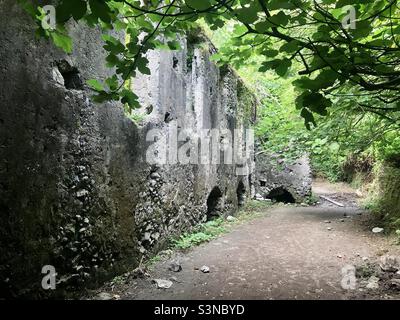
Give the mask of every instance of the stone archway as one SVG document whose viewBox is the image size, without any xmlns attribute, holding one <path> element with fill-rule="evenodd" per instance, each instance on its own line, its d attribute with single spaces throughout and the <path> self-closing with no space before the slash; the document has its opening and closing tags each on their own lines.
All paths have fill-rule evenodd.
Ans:
<svg viewBox="0 0 400 320">
<path fill-rule="evenodd" d="M 266 197 L 266 198 L 276 202 L 291 203 L 295 203 L 296 201 L 291 192 L 290 192 L 283 187 L 278 187 L 271 190 Z"/>
<path fill-rule="evenodd" d="M 239 207 L 243 205 L 245 202 L 246 194 L 246 190 L 244 185 L 242 181 L 240 181 L 237 188 L 236 192 L 237 196 L 237 202 Z"/>
<path fill-rule="evenodd" d="M 210 193 L 207 199 L 207 220 L 209 220 L 213 218 L 214 217 L 219 216 L 219 214 L 222 208 L 221 209 L 222 201 L 222 193 L 219 187 L 215 186 Z"/>
</svg>

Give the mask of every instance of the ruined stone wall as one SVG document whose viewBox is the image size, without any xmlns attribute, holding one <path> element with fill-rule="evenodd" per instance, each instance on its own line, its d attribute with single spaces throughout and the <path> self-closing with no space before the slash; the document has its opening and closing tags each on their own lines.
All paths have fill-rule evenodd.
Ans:
<svg viewBox="0 0 400 320">
<path fill-rule="evenodd" d="M 306 156 L 296 160 L 293 164 L 289 165 L 274 158 L 269 155 L 259 151 L 256 156 L 256 166 L 254 184 L 256 195 L 256 199 L 263 200 L 261 199 L 281 200 L 284 202 L 302 202 L 306 197 L 311 196 L 312 178 L 310 166 L 308 157 Z"/>
<path fill-rule="evenodd" d="M 133 89 L 138 93 L 147 115 L 141 125 L 137 125 L 124 115 L 122 106 L 117 103 L 94 104 L 90 99 L 91 93 L 85 84 L 91 78 L 104 79 L 111 73 L 104 65 L 104 54 L 98 30 L 71 24 L 70 31 L 74 40 L 74 53 L 66 55 L 44 40 L 36 40 L 33 33 L 34 25 L 13 0 L 1 0 L 0 6 L 0 296 L 39 296 L 49 294 L 41 289 L 41 270 L 44 265 L 53 265 L 58 273 L 56 294 L 62 295 L 71 288 L 83 283 L 94 283 L 124 270 L 133 269 L 144 254 L 150 255 L 161 248 L 168 237 L 207 219 L 212 215 L 233 213 L 250 191 L 249 171 L 238 175 L 236 165 L 221 165 L 148 164 L 146 154 L 151 141 L 146 141 L 147 132 L 157 127 L 166 136 L 175 123 L 178 130 L 189 129 L 196 133 L 203 128 L 246 128 L 254 115 L 254 102 L 236 75 L 228 68 L 221 70 L 208 60 L 213 47 L 206 40 L 186 41 L 182 52 L 154 52 L 150 54 L 152 76 L 140 76 L 132 82 Z M 246 164 L 249 170 L 253 165 L 251 159 Z M 162 151 L 163 145 L 158 145 L 156 149 Z"/>
</svg>

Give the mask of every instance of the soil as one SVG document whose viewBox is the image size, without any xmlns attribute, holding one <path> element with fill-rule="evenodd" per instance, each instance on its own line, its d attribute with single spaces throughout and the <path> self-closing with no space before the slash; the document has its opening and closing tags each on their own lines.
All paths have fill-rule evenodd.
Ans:
<svg viewBox="0 0 400 320">
<path fill-rule="evenodd" d="M 187 252 L 176 252 L 166 256 L 158 262 L 148 271 L 148 275 L 134 279 L 130 278 L 123 283 L 110 283 L 98 292 L 108 293 L 116 299 L 153 299 L 157 300 L 172 299 L 400 299 L 400 291 L 386 284 L 394 275 L 382 276 L 377 267 L 381 255 L 393 255 L 400 256 L 400 249 L 394 238 L 383 233 L 375 234 L 371 231 L 375 226 L 370 215 L 359 208 L 357 204 L 358 198 L 356 192 L 347 185 L 332 184 L 322 181 L 316 181 L 314 185 L 314 193 L 327 196 L 345 206 L 341 207 L 321 198 L 318 204 L 314 206 L 277 205 L 264 210 L 260 217 L 235 226 L 232 231 L 212 241 L 191 249 Z M 357 267 L 357 277 L 354 289 L 343 289 L 342 284 L 343 277 L 342 270 L 348 265 Z M 379 275 L 379 289 L 367 289 L 366 285 L 371 274 Z M 165 279 L 173 281 L 169 289 L 158 289 L 151 279 Z M 169 264 L 178 259 L 183 269 L 178 272 L 168 270 Z M 200 270 L 204 266 L 209 267 L 209 273 L 204 273 Z"/>
</svg>

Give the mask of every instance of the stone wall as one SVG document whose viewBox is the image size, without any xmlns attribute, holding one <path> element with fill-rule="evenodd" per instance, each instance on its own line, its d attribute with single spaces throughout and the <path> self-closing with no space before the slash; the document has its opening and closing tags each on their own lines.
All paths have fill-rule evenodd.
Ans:
<svg viewBox="0 0 400 320">
<path fill-rule="evenodd" d="M 48 296 L 41 286 L 43 265 L 52 265 L 56 268 L 58 284 L 54 295 L 62 295 L 82 284 L 95 283 L 122 271 L 135 268 L 143 255 L 150 255 L 161 248 L 169 237 L 215 215 L 232 214 L 249 194 L 251 187 L 252 156 L 248 158 L 239 175 L 235 164 L 149 164 L 146 158 L 147 150 L 155 143 L 145 140 L 151 129 L 160 129 L 161 138 L 169 136 L 174 127 L 181 131 L 187 129 L 194 134 L 205 128 L 244 130 L 255 118 L 255 100 L 230 68 L 219 69 L 208 59 L 214 48 L 202 37 L 192 37 L 190 41 L 183 40 L 184 48 L 181 52 L 154 52 L 150 54 L 152 76 L 140 76 L 132 81 L 132 87 L 140 97 L 146 117 L 139 126 L 125 116 L 122 106 L 117 103 L 93 104 L 90 98 L 91 92 L 84 83 L 91 78 L 104 79 L 111 73 L 104 65 L 100 31 L 73 24 L 69 28 L 74 40 L 74 53 L 66 55 L 44 40 L 35 40 L 33 24 L 13 0 L 1 0 L 0 5 L 0 285 L 0 296 Z M 162 152 L 165 145 L 156 143 L 155 151 Z M 219 136 L 221 142 L 227 137 Z"/>
<path fill-rule="evenodd" d="M 290 165 L 284 163 L 262 152 L 258 152 L 256 156 L 256 166 L 254 184 L 256 194 L 256 198 L 260 200 L 264 199 L 268 199 L 286 202 L 302 202 L 306 197 L 311 196 L 312 178 L 308 156 L 304 156 Z"/>
</svg>

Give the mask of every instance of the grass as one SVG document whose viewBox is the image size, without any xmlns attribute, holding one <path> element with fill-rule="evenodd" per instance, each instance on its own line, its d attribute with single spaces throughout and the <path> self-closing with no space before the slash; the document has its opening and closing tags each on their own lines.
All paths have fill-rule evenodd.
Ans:
<svg viewBox="0 0 400 320">
<path fill-rule="evenodd" d="M 362 207 L 372 213 L 374 218 L 374 225 L 378 225 L 383 226 L 386 234 L 394 233 L 396 239 L 396 243 L 400 246 L 400 218 L 393 218 L 391 215 L 387 213 L 385 209 L 382 205 L 382 200 L 376 196 L 370 195 L 361 202 Z"/>
<path fill-rule="evenodd" d="M 314 205 L 319 201 L 320 201 L 319 197 L 316 194 L 312 193 L 311 194 L 311 195 L 305 198 L 307 199 L 303 200 L 305 201 L 303 202 L 309 205 Z"/>
<path fill-rule="evenodd" d="M 160 261 L 167 256 L 171 256 L 175 250 L 187 250 L 203 243 L 208 242 L 232 230 L 233 227 L 240 224 L 254 219 L 263 215 L 263 209 L 269 208 L 273 205 L 271 202 L 252 200 L 249 201 L 241 208 L 233 221 L 228 221 L 221 217 L 214 220 L 203 223 L 193 228 L 191 232 L 187 232 L 176 238 L 170 239 L 169 249 L 161 251 L 161 252 L 145 261 L 143 265 L 146 269 L 150 270 Z M 124 276 L 119 276 L 113 279 L 113 283 L 120 283 L 125 281 Z"/>
<path fill-rule="evenodd" d="M 122 275 L 121 275 L 114 277 L 111 283 L 115 285 L 121 285 L 125 283 L 126 283 L 128 276 L 124 274 Z"/>
<path fill-rule="evenodd" d="M 201 224 L 197 227 L 190 233 L 186 233 L 182 234 L 179 238 L 173 240 L 173 246 L 178 249 L 187 249 L 200 244 L 211 240 L 226 232 L 228 230 L 224 226 L 224 220 L 221 218 L 217 218 L 217 219 Z"/>
<path fill-rule="evenodd" d="M 145 115 L 143 114 L 141 114 L 136 111 L 132 111 L 130 112 L 125 112 L 126 116 L 132 121 L 136 124 L 139 125 L 145 120 Z"/>
<path fill-rule="evenodd" d="M 208 242 L 228 232 L 236 225 L 253 219 L 262 215 L 261 210 L 271 206 L 273 204 L 263 201 L 258 201 L 254 200 L 252 201 L 248 201 L 238 214 L 233 221 L 228 221 L 220 217 L 216 219 L 199 225 L 190 232 L 184 233 L 179 237 L 172 240 L 173 249 L 179 249 L 183 250 L 188 249 L 203 243 Z"/>
<path fill-rule="evenodd" d="M 368 263 L 361 265 L 356 267 L 356 276 L 359 278 L 368 278 L 372 276 L 375 276 L 376 274 L 377 273 L 374 265 L 368 262 Z"/>
</svg>

